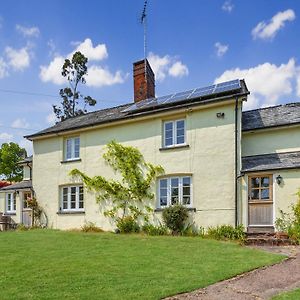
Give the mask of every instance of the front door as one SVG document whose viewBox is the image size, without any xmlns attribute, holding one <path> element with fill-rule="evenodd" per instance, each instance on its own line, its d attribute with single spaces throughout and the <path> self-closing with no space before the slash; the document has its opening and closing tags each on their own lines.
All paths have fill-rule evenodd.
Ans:
<svg viewBox="0 0 300 300">
<path fill-rule="evenodd" d="M 27 199 L 31 197 L 31 192 L 29 191 L 24 191 L 26 192 L 22 192 L 22 222 L 25 226 L 30 227 L 32 223 L 32 219 L 31 210 L 28 206 L 27 201 Z"/>
<path fill-rule="evenodd" d="M 248 223 L 249 227 L 264 227 L 273 226 L 273 175 L 256 175 L 254 176 L 249 176 L 248 187 Z"/>
</svg>

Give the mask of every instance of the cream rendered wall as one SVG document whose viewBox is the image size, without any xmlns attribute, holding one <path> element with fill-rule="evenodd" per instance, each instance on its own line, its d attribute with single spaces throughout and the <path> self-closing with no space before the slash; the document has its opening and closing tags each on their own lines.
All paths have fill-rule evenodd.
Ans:
<svg viewBox="0 0 300 300">
<path fill-rule="evenodd" d="M 14 222 L 19 224 L 20 222 L 21 224 L 21 215 L 22 217 L 21 208 L 21 203 L 19 194 L 16 193 L 15 195 L 16 199 L 16 214 L 10 215 Z M 0 212 L 5 213 L 6 211 L 6 193 L 14 193 L 14 191 L 0 191 Z"/>
<path fill-rule="evenodd" d="M 91 176 L 100 174 L 110 178 L 115 178 L 115 174 L 104 162 L 102 156 L 105 152 L 105 145 L 113 139 L 126 145 L 137 146 L 144 156 L 145 160 L 154 164 L 159 164 L 164 167 L 166 175 L 179 174 L 192 174 L 193 194 L 193 205 L 198 211 L 192 215 L 198 226 L 214 226 L 218 224 L 234 224 L 234 110 L 234 102 L 230 104 L 188 112 L 184 114 L 161 117 L 153 116 L 151 119 L 80 132 L 80 162 L 60 163 L 63 159 L 63 143 L 65 137 L 60 136 L 33 141 L 34 152 L 33 161 L 33 186 L 38 200 L 49 218 L 49 227 L 64 229 L 80 227 L 87 221 L 95 222 L 99 226 L 106 230 L 110 230 L 115 227 L 103 216 L 101 208 L 96 204 L 94 195 L 85 191 L 85 214 L 64 215 L 58 214 L 59 206 L 59 187 L 71 183 L 73 179 L 68 175 L 73 168 L 77 168 Z M 162 126 L 164 120 L 181 118 L 186 116 L 187 140 L 188 148 L 161 150 L 162 142 Z M 216 112 L 225 112 L 225 118 L 216 118 Z M 156 192 L 155 185 L 152 190 Z M 154 208 L 157 203 L 153 203 Z"/>
<path fill-rule="evenodd" d="M 252 132 L 244 132 L 242 138 L 242 156 L 249 156 L 259 154 L 263 154 L 279 152 L 300 151 L 300 126 L 281 128 L 265 130 L 259 130 Z"/>
</svg>

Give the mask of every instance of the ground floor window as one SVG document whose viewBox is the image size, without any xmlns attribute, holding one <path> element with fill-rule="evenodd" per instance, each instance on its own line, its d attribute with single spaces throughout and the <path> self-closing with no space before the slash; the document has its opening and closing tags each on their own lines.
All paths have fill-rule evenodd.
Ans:
<svg viewBox="0 0 300 300">
<path fill-rule="evenodd" d="M 25 209 L 29 208 L 28 205 L 28 204 L 27 200 L 31 198 L 31 192 L 27 191 L 29 192 L 24 192 L 23 195 L 23 208 Z"/>
<path fill-rule="evenodd" d="M 84 209 L 84 199 L 83 186 L 67 186 L 61 188 L 61 210 L 64 211 L 83 211 Z"/>
<path fill-rule="evenodd" d="M 159 207 L 164 207 L 176 204 L 182 204 L 187 206 L 191 206 L 192 185 L 190 176 L 178 176 L 174 177 L 163 178 L 159 179 Z"/>
<path fill-rule="evenodd" d="M 6 212 L 9 213 L 16 213 L 16 198 L 14 193 L 7 193 L 6 196 Z"/>
</svg>

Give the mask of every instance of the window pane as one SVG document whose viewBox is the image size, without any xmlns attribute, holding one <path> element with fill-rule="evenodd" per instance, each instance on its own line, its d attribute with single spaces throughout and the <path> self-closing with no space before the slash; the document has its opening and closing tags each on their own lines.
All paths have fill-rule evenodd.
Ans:
<svg viewBox="0 0 300 300">
<path fill-rule="evenodd" d="M 167 179 L 162 179 L 158 182 L 160 182 L 160 206 L 166 206 L 167 204 L 167 183 L 168 183 Z"/>
<path fill-rule="evenodd" d="M 160 182 L 160 188 L 167 188 L 167 179 L 161 179 Z"/>
<path fill-rule="evenodd" d="M 178 204 L 179 202 L 179 178 L 172 178 L 171 181 L 171 205 Z"/>
<path fill-rule="evenodd" d="M 251 199 L 259 199 L 259 189 L 254 189 L 252 190 L 251 191 Z"/>
<path fill-rule="evenodd" d="M 184 120 L 181 120 L 176 122 L 176 143 L 179 144 L 183 144 L 185 141 L 185 124 Z"/>
<path fill-rule="evenodd" d="M 79 158 L 80 156 L 80 141 L 79 137 L 74 139 L 75 141 L 75 158 Z"/>
<path fill-rule="evenodd" d="M 261 199 L 269 199 L 269 189 L 268 188 L 266 189 L 262 189 L 261 192 Z"/>
<path fill-rule="evenodd" d="M 67 140 L 66 141 L 66 158 L 68 159 L 72 158 L 72 141 L 73 140 L 69 139 Z"/>
<path fill-rule="evenodd" d="M 251 178 L 251 186 L 252 188 L 259 187 L 260 182 L 260 178 L 258 177 L 254 178 Z"/>
<path fill-rule="evenodd" d="M 269 177 L 262 177 L 261 180 L 261 186 L 264 187 L 269 187 Z"/>
<path fill-rule="evenodd" d="M 165 123 L 164 137 L 165 141 L 164 144 L 165 146 L 169 146 L 173 145 L 173 122 L 167 122 L 169 123 Z"/>
<path fill-rule="evenodd" d="M 179 129 L 183 129 L 185 124 L 184 125 L 185 121 L 183 120 L 178 121 L 176 122 L 177 126 L 177 131 Z"/>
<path fill-rule="evenodd" d="M 15 212 L 16 208 L 16 198 L 14 198 L 13 201 L 13 209 Z"/>
<path fill-rule="evenodd" d="M 173 123 L 171 122 L 167 122 L 169 123 L 165 123 L 165 131 L 173 131 Z"/>
<path fill-rule="evenodd" d="M 75 209 L 76 207 L 76 187 L 71 187 L 71 209 Z"/>
<path fill-rule="evenodd" d="M 167 139 L 166 137 L 165 142 L 165 146 L 169 146 L 173 145 L 173 139 L 171 138 Z"/>
<path fill-rule="evenodd" d="M 184 144 L 185 140 L 184 142 L 184 136 L 179 136 L 181 137 L 177 137 L 177 144 Z"/>
<path fill-rule="evenodd" d="M 83 187 L 79 187 L 79 208 L 84 208 L 84 200 Z"/>
<path fill-rule="evenodd" d="M 182 199 L 183 203 L 181 204 L 185 205 L 189 205 L 190 203 L 190 197 L 186 196 L 183 196 L 183 201 Z"/>
<path fill-rule="evenodd" d="M 167 206 L 167 197 L 160 197 L 160 206 Z"/>
<path fill-rule="evenodd" d="M 68 188 L 63 188 L 63 209 L 67 209 L 68 207 Z"/>
</svg>

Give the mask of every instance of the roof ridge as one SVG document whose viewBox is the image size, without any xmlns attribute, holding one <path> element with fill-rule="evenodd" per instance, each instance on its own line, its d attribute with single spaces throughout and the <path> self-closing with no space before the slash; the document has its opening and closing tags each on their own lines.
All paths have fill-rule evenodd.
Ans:
<svg viewBox="0 0 300 300">
<path fill-rule="evenodd" d="M 300 102 L 290 102 L 288 103 L 275 105 L 273 106 L 263 107 L 250 110 L 244 111 L 243 113 L 251 112 L 256 111 L 264 110 L 269 109 L 273 109 L 273 108 L 286 106 L 294 104 L 300 105 Z"/>
</svg>

